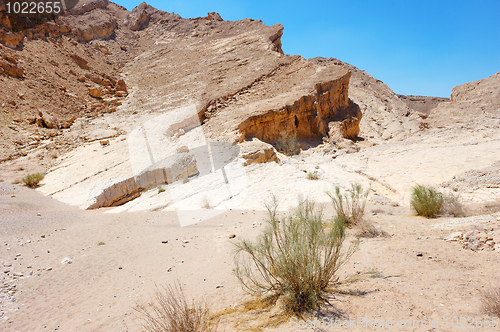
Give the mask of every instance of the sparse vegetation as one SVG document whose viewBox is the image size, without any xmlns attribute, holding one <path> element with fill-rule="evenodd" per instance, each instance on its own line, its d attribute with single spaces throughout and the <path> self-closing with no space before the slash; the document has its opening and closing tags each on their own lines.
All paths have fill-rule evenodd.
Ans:
<svg viewBox="0 0 500 332">
<path fill-rule="evenodd" d="M 324 299 L 324 295 L 328 286 L 336 277 L 338 270 L 355 251 L 358 243 L 354 243 L 346 250 L 342 250 L 345 237 L 345 223 L 339 218 L 324 226 L 322 213 L 316 210 L 313 202 L 301 199 L 293 214 L 285 218 L 279 218 L 277 214 L 278 200 L 274 196 L 271 202 L 266 206 L 269 216 L 266 228 L 255 243 L 244 240 L 236 242 L 237 249 L 235 257 L 236 266 L 235 273 L 239 280 L 252 294 L 272 294 L 281 300 L 282 307 L 286 312 L 298 314 L 308 310 L 317 308 Z"/>
<path fill-rule="evenodd" d="M 137 305 L 135 309 L 139 314 L 142 319 L 144 330 L 152 332 L 206 332 L 217 331 L 218 322 L 210 318 L 208 310 L 206 306 L 193 302 L 189 304 L 180 285 L 176 284 L 174 287 L 170 286 L 161 288 L 157 287 L 154 299 L 146 304 Z"/>
<path fill-rule="evenodd" d="M 164 188 L 159 187 L 158 190 L 158 194 L 159 194 L 166 191 Z"/>
<path fill-rule="evenodd" d="M 297 145 L 297 134 L 290 135 L 285 132 L 281 132 L 277 141 L 276 145 L 276 149 L 280 152 L 288 156 L 291 156 L 296 155 L 300 153 L 300 150 Z"/>
<path fill-rule="evenodd" d="M 467 216 L 464 208 L 461 202 L 459 195 L 449 194 L 444 196 L 443 202 L 442 206 L 440 210 L 440 213 L 445 216 L 463 217 Z"/>
<path fill-rule="evenodd" d="M 100 242 L 99 241 L 97 245 L 100 246 L 105 245 L 105 242 L 101 241 Z"/>
<path fill-rule="evenodd" d="M 363 220 L 360 224 L 359 222 L 360 227 L 360 231 L 358 235 L 358 236 L 367 238 L 384 237 L 390 237 L 389 233 L 379 228 L 378 228 L 371 223 L 363 219 Z"/>
<path fill-rule="evenodd" d="M 496 286 L 498 287 L 491 287 L 485 291 L 482 292 L 482 301 L 483 309 L 484 313 L 489 314 L 492 316 L 496 317 L 500 317 L 500 286 Z"/>
<path fill-rule="evenodd" d="M 369 189 L 365 190 L 363 188 L 360 184 L 352 184 L 350 189 L 343 194 L 338 186 L 335 187 L 335 192 L 327 192 L 327 194 L 331 199 L 338 218 L 344 221 L 347 226 L 359 224 L 363 223 L 363 217 L 367 199 L 369 193 Z"/>
<path fill-rule="evenodd" d="M 413 188 L 410 205 L 418 215 L 430 218 L 436 217 L 439 214 L 446 216 L 463 217 L 466 215 L 465 210 L 460 200 L 459 196 L 454 194 L 444 195 L 433 187 L 418 185 Z"/>
<path fill-rule="evenodd" d="M 35 174 L 30 174 L 23 178 L 22 180 L 25 185 L 31 188 L 35 188 L 39 186 L 39 182 L 43 180 L 44 178 L 44 174 L 40 173 L 33 173 Z"/>
<path fill-rule="evenodd" d="M 416 185 L 413 189 L 410 202 L 411 206 L 415 211 L 418 215 L 430 218 L 437 216 L 443 204 L 444 199 L 442 194 L 435 189 L 431 187 L 420 185 Z"/>
<path fill-rule="evenodd" d="M 319 180 L 319 175 L 315 172 L 308 172 L 306 177 L 307 177 L 308 180 Z"/>
</svg>

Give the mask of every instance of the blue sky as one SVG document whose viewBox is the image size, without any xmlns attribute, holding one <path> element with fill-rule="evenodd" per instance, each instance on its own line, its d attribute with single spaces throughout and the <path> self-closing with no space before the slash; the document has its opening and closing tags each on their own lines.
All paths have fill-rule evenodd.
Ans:
<svg viewBox="0 0 500 332">
<path fill-rule="evenodd" d="M 454 86 L 493 75 L 500 70 L 500 0 L 454 1 L 361 0 L 327 1 L 245 1 L 175 0 L 171 1 L 149 0 L 148 4 L 165 11 L 177 13 L 186 18 L 203 16 L 212 11 L 219 12 L 224 20 L 237 20 L 245 18 L 261 19 L 267 25 L 278 23 L 284 24 L 283 49 L 286 54 L 299 54 L 306 58 L 318 56 L 334 57 L 354 65 L 381 80 L 397 93 L 420 95 L 449 97 Z M 119 4 L 131 10 L 142 1 L 114 0 Z"/>
</svg>

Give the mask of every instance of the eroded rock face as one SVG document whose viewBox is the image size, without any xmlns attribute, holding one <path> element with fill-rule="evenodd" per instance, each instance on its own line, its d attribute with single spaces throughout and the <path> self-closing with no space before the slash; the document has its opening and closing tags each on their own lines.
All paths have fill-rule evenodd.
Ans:
<svg viewBox="0 0 500 332">
<path fill-rule="evenodd" d="M 242 156 L 247 161 L 243 164 L 246 166 L 257 163 L 279 162 L 276 151 L 272 145 L 261 141 L 257 139 L 253 139 L 252 141 L 247 141 L 240 144 Z"/>
<path fill-rule="evenodd" d="M 297 133 L 297 138 L 302 139 L 311 139 L 321 137 L 327 134 L 328 126 L 328 122 L 332 121 L 336 116 L 342 121 L 339 110 L 342 108 L 347 109 L 349 104 L 348 93 L 348 87 L 350 74 L 347 74 L 336 80 L 324 83 L 318 83 L 315 87 L 316 91 L 313 94 L 302 97 L 291 105 L 287 105 L 278 110 L 273 110 L 263 114 L 251 116 L 239 125 L 239 129 L 242 133 L 241 140 L 251 137 L 256 137 L 267 142 L 274 142 L 283 134 L 291 136 Z M 355 116 L 359 116 L 358 123 L 362 115 L 356 112 Z M 345 115 L 351 118 L 351 113 L 347 111 Z"/>
<path fill-rule="evenodd" d="M 127 25 L 130 29 L 134 31 L 138 31 L 144 29 L 149 24 L 151 17 L 151 13 L 147 12 L 155 9 L 144 2 L 134 8 L 127 18 Z"/>
<path fill-rule="evenodd" d="M 121 205 L 141 195 L 145 191 L 162 185 L 171 183 L 176 181 L 198 173 L 195 156 L 190 153 L 180 153 L 163 160 L 143 171 L 138 175 L 113 184 L 102 191 L 95 199 L 95 203 L 88 207 L 88 209 L 93 209 L 102 207 L 117 206 Z"/>
</svg>

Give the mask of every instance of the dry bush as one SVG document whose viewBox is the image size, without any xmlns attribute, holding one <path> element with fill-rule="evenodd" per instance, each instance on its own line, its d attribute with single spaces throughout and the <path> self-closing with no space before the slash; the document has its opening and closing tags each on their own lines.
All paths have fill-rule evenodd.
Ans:
<svg viewBox="0 0 500 332">
<path fill-rule="evenodd" d="M 291 156 L 296 155 L 300 153 L 300 149 L 298 148 L 297 141 L 297 134 L 290 135 L 285 132 L 281 132 L 279 137 L 276 143 L 276 149 L 280 152 L 288 156 Z"/>
<path fill-rule="evenodd" d="M 483 311 L 488 314 L 495 317 L 500 317 L 500 286 L 496 286 L 498 287 L 492 287 L 486 291 L 482 292 L 482 297 Z"/>
<path fill-rule="evenodd" d="M 142 320 L 143 326 L 146 331 L 155 332 L 208 332 L 217 331 L 218 325 L 217 321 L 212 321 L 209 315 L 208 310 L 205 306 L 198 304 L 193 301 L 190 306 L 187 300 L 180 285 L 176 283 L 175 287 L 169 286 L 161 288 L 157 287 L 154 299 L 148 303 L 138 305 L 134 308 L 138 313 Z"/>
<path fill-rule="evenodd" d="M 430 218 L 436 217 L 440 211 L 443 205 L 444 199 L 442 194 L 435 189 L 431 187 L 420 185 L 416 185 L 413 189 L 410 202 L 411 206 L 415 211 L 418 215 Z"/>
<path fill-rule="evenodd" d="M 443 203 L 439 212 L 443 215 L 446 216 L 461 217 L 465 217 L 466 213 L 464 208 L 461 202 L 459 195 L 458 195 L 448 194 L 450 195 L 445 195 L 443 198 Z"/>
<path fill-rule="evenodd" d="M 367 221 L 363 220 L 363 222 L 359 223 L 360 229 L 358 236 L 367 238 L 384 237 L 390 237 L 389 233 L 379 228 L 378 228 L 371 223 Z"/>
<path fill-rule="evenodd" d="M 30 174 L 23 178 L 22 180 L 25 185 L 31 188 L 35 188 L 39 186 L 39 182 L 43 180 L 44 178 L 44 174 L 40 173 L 36 173 L 34 174 Z"/>
<path fill-rule="evenodd" d="M 367 199 L 369 192 L 369 188 L 365 191 L 360 184 L 352 184 L 351 189 L 346 191 L 345 193 L 341 193 L 340 189 L 337 185 L 335 188 L 335 192 L 326 192 L 331 199 L 338 218 L 342 220 L 349 226 L 363 223 L 363 217 Z"/>
<path fill-rule="evenodd" d="M 269 217 L 266 228 L 255 242 L 243 240 L 236 243 L 237 248 L 235 258 L 236 265 L 235 274 L 246 289 L 255 294 L 272 294 L 279 298 L 283 308 L 286 312 L 298 314 L 308 310 L 317 308 L 324 300 L 324 295 L 329 284 L 335 279 L 338 270 L 357 249 L 357 241 L 346 250 L 341 250 L 345 239 L 345 222 L 338 217 L 327 225 L 323 223 L 322 212 L 315 211 L 313 202 L 301 199 L 293 214 L 285 218 L 278 218 L 277 214 L 278 200 L 274 196 L 272 202 L 266 206 L 268 211 Z"/>
</svg>

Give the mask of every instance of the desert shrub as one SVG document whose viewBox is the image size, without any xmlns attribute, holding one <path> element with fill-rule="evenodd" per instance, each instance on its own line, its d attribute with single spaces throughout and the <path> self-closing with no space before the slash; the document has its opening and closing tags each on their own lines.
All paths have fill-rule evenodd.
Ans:
<svg viewBox="0 0 500 332">
<path fill-rule="evenodd" d="M 218 324 L 210 319 L 208 309 L 204 306 L 193 302 L 189 304 L 180 285 L 176 284 L 174 287 L 170 286 L 160 288 L 156 287 L 155 297 L 149 303 L 137 305 L 134 309 L 137 311 L 142 320 L 143 326 L 146 331 L 157 332 L 207 332 L 216 331 Z"/>
<path fill-rule="evenodd" d="M 435 189 L 431 187 L 420 185 L 416 185 L 413 189 L 410 202 L 411 206 L 415 211 L 418 215 L 423 216 L 428 218 L 432 218 L 436 216 L 440 211 L 442 207 L 444 199 L 442 194 Z"/>
<path fill-rule="evenodd" d="M 360 184 L 352 184 L 350 189 L 343 194 L 338 186 L 335 187 L 335 192 L 327 192 L 327 194 L 331 199 L 338 218 L 344 221 L 349 226 L 363 223 L 363 217 L 367 199 L 369 193 L 369 189 L 365 190 L 363 188 Z"/>
<path fill-rule="evenodd" d="M 22 180 L 25 185 L 31 188 L 35 188 L 38 187 L 40 180 L 41 182 L 44 178 L 44 174 L 40 173 L 33 173 L 35 174 L 30 174 L 23 178 Z"/>
<path fill-rule="evenodd" d="M 498 287 L 492 287 L 482 292 L 482 299 L 483 311 L 486 313 L 491 315 L 495 317 L 500 317 L 500 286 L 496 286 Z"/>
<path fill-rule="evenodd" d="M 338 218 L 325 225 L 320 211 L 315 211 L 313 202 L 301 199 L 296 210 L 289 216 L 281 219 L 277 215 L 278 200 L 274 196 L 272 202 L 266 206 L 268 213 L 267 227 L 255 242 L 242 240 L 235 243 L 237 247 L 235 258 L 236 265 L 235 272 L 236 276 L 249 292 L 259 294 L 272 294 L 279 298 L 283 308 L 286 312 L 298 314 L 305 311 L 316 308 L 323 302 L 327 286 L 335 279 L 338 270 L 354 252 L 357 246 L 357 241 L 346 250 L 341 250 L 345 239 L 345 223 Z"/>
<path fill-rule="evenodd" d="M 166 191 L 164 188 L 159 187 L 158 190 L 158 194 L 159 194 Z"/>
<path fill-rule="evenodd" d="M 276 147 L 278 151 L 288 156 L 291 156 L 296 155 L 300 153 L 300 150 L 297 145 L 297 134 L 290 135 L 285 132 L 281 132 L 278 139 L 276 143 Z"/>
<path fill-rule="evenodd" d="M 317 180 L 319 179 L 319 175 L 315 172 L 308 172 L 306 178 L 309 180 Z"/>
<path fill-rule="evenodd" d="M 461 202 L 459 195 L 449 194 L 448 195 L 444 195 L 443 199 L 443 203 L 440 209 L 440 214 L 447 216 L 461 217 L 465 217 L 466 213 L 464 208 Z"/>
</svg>

